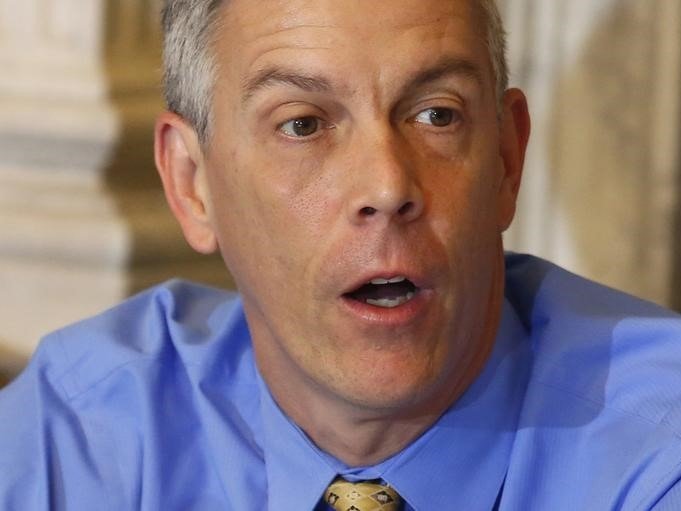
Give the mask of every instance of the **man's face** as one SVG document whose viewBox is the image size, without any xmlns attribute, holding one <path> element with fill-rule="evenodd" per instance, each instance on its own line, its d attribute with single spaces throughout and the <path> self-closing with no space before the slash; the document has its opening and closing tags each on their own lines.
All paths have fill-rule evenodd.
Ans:
<svg viewBox="0 0 681 511">
<path fill-rule="evenodd" d="M 213 102 L 214 130 L 198 177 L 205 180 L 210 227 L 242 294 L 260 368 L 275 395 L 321 395 L 370 409 L 401 409 L 450 401 L 470 383 L 484 362 L 495 333 L 503 287 L 501 234 L 511 221 L 520 170 L 504 158 L 504 127 L 498 118 L 491 65 L 479 21 L 469 1 L 445 0 L 231 0 L 225 11 L 216 50 L 219 69 Z"/>
</svg>

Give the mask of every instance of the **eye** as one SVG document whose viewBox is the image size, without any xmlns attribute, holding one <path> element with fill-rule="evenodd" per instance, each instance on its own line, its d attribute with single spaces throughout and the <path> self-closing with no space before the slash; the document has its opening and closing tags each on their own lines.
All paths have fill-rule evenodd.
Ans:
<svg viewBox="0 0 681 511">
<path fill-rule="evenodd" d="M 303 137 L 309 137 L 318 131 L 320 127 L 320 120 L 316 117 L 309 116 L 305 117 L 302 117 L 290 120 L 280 125 L 279 130 L 286 135 L 290 137 L 302 138 Z"/>
<path fill-rule="evenodd" d="M 448 126 L 458 118 L 458 114 L 453 110 L 449 108 L 429 108 L 418 113 L 414 118 L 415 122 L 418 122 L 424 124 L 432 125 L 436 127 L 444 127 Z"/>
</svg>

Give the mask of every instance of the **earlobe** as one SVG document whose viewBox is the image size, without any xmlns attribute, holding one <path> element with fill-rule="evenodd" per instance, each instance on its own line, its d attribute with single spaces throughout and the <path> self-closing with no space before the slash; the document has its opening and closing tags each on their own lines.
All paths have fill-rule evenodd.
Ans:
<svg viewBox="0 0 681 511">
<path fill-rule="evenodd" d="M 203 153 L 194 129 L 179 115 L 169 112 L 164 112 L 158 117 L 155 128 L 155 162 L 162 181 L 166 199 L 174 215 L 179 222 L 187 242 L 197 251 L 203 253 L 212 253 L 217 249 L 217 243 L 210 218 L 210 200 L 206 183 L 206 171 Z"/>
<path fill-rule="evenodd" d="M 526 150 L 530 133 L 530 120 L 527 102 L 525 96 L 520 89 L 510 89 L 504 94 L 503 111 L 501 122 L 500 143 L 500 156 L 502 160 L 504 169 L 500 190 L 499 225 L 501 231 L 505 231 L 510 225 L 515 213 L 517 198 L 520 186 Z"/>
</svg>

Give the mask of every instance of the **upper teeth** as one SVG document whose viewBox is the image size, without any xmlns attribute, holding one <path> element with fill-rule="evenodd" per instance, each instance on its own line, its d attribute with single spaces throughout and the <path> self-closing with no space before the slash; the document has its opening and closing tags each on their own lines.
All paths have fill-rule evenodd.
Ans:
<svg viewBox="0 0 681 511">
<path fill-rule="evenodd" d="M 402 276 L 398 276 L 390 279 L 378 278 L 372 279 L 369 283 L 376 285 L 382 285 L 390 283 L 398 283 L 402 282 L 406 280 L 406 277 Z"/>
</svg>

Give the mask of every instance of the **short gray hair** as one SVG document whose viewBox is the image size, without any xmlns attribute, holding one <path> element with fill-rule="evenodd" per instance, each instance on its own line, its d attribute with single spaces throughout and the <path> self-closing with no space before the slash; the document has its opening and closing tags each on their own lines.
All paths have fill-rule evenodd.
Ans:
<svg viewBox="0 0 681 511">
<path fill-rule="evenodd" d="M 485 36 L 495 81 L 497 99 L 500 105 L 504 93 L 508 87 L 509 83 L 509 73 L 506 54 L 506 33 L 500 13 L 495 0 L 477 0 L 476 4 L 481 11 L 484 29 L 486 33 Z"/>
<path fill-rule="evenodd" d="M 165 0 L 162 12 L 162 24 L 164 35 L 164 94 L 168 109 L 182 116 L 192 124 L 201 143 L 205 144 L 209 141 L 212 122 L 212 97 L 217 73 L 214 52 L 214 44 L 220 19 L 221 8 L 229 0 Z M 508 69 L 506 59 L 506 36 L 503 25 L 495 0 L 473 0 L 480 11 L 486 33 L 486 39 L 496 86 L 497 99 L 499 103 L 508 85 Z"/>
<path fill-rule="evenodd" d="M 211 104 L 216 75 L 216 69 L 214 53 L 214 40 L 217 32 L 220 8 L 226 0 L 165 0 L 162 12 L 162 25 L 164 36 L 163 64 L 164 68 L 164 94 L 168 109 L 180 115 L 189 121 L 196 131 L 199 139 L 204 144 L 209 138 L 212 121 Z"/>
</svg>

